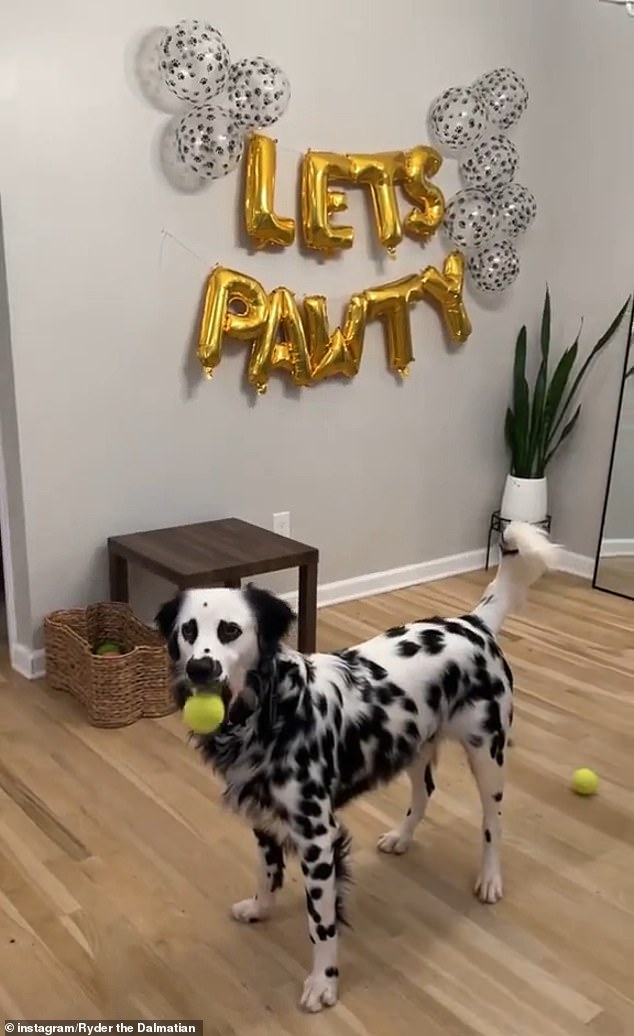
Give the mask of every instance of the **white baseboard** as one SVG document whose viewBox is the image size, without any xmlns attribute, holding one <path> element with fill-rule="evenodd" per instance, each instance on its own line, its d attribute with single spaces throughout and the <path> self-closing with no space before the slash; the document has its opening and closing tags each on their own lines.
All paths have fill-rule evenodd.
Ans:
<svg viewBox="0 0 634 1036">
<path fill-rule="evenodd" d="M 45 653 L 43 649 L 37 650 L 30 649 L 19 643 L 13 643 L 10 649 L 10 659 L 12 668 L 25 678 L 31 680 L 40 678 L 45 675 Z"/>
<path fill-rule="evenodd" d="M 564 550 L 561 555 L 560 571 L 587 579 L 592 579 L 594 568 L 594 558 Z"/>
<path fill-rule="evenodd" d="M 612 539 L 603 539 L 601 546 L 601 556 L 606 558 L 619 557 L 629 557 L 634 556 L 634 538 L 614 538 Z"/>
<path fill-rule="evenodd" d="M 479 549 L 429 561 L 421 562 L 389 570 L 367 574 L 329 583 L 320 584 L 318 588 L 318 604 L 319 608 L 402 589 L 407 587 L 482 569 L 485 563 L 486 550 Z M 11 649 L 11 664 L 16 671 L 28 679 L 36 679 L 45 675 L 45 654 L 43 650 L 32 651 L 17 643 Z M 594 562 L 591 558 L 565 551 L 562 556 L 561 570 L 585 578 L 592 578 Z M 297 607 L 297 591 L 282 595 L 292 606 Z M 492 548 L 491 557 L 492 567 L 497 563 L 497 551 Z"/>
<path fill-rule="evenodd" d="M 319 585 L 318 590 L 318 604 L 319 608 L 397 590 L 443 578 L 480 569 L 485 565 L 486 550 L 482 549 L 384 571 L 367 574 L 348 579 Z M 297 591 L 282 595 L 293 606 L 297 606 Z"/>
</svg>

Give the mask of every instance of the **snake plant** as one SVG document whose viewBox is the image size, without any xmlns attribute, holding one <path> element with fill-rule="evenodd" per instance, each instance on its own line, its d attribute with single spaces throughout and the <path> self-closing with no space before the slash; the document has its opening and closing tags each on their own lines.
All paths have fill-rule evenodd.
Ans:
<svg viewBox="0 0 634 1036">
<path fill-rule="evenodd" d="M 541 359 L 531 393 L 526 374 L 527 344 L 527 326 L 522 327 L 517 338 L 514 361 L 512 406 L 507 409 L 505 425 L 506 442 L 511 454 L 511 473 L 519 478 L 543 478 L 547 467 L 559 448 L 575 427 L 581 411 L 581 404 L 572 409 L 580 385 L 593 361 L 609 343 L 621 324 L 630 303 L 629 297 L 608 328 L 595 344 L 574 376 L 573 371 L 577 358 L 581 328 L 571 346 L 561 355 L 551 375 L 549 371 L 551 340 L 551 310 L 550 295 L 547 288 L 542 314 L 540 340 Z"/>
</svg>

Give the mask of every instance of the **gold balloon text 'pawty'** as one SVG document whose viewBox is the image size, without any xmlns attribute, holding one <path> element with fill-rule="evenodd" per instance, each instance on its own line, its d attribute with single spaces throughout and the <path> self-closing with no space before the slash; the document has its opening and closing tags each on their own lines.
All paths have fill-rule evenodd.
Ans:
<svg viewBox="0 0 634 1036">
<path fill-rule="evenodd" d="M 366 326 L 369 321 L 380 320 L 384 327 L 390 369 L 404 377 L 413 358 L 409 309 L 413 303 L 427 297 L 438 305 L 449 339 L 460 343 L 466 341 L 472 329 L 463 301 L 464 261 L 460 253 L 452 253 L 445 260 L 442 271 L 429 265 L 418 273 L 351 295 L 341 327 L 330 330 L 326 299 L 321 295 L 306 296 L 300 305 L 288 287 L 279 287 L 268 294 L 259 281 L 245 274 L 218 266 L 209 274 L 199 336 L 198 357 L 208 378 L 221 361 L 224 336 L 252 343 L 247 372 L 249 381 L 258 393 L 265 393 L 271 372 L 281 369 L 288 372 L 297 386 L 309 386 L 334 376 L 354 377 L 358 372 L 361 360 Z"/>
</svg>

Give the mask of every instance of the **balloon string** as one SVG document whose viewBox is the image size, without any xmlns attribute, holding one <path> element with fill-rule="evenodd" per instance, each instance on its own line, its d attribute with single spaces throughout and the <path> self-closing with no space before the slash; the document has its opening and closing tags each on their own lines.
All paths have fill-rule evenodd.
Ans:
<svg viewBox="0 0 634 1036">
<path fill-rule="evenodd" d="M 212 260 L 205 260 L 204 256 L 200 255 L 179 238 L 175 235 L 163 227 L 161 233 L 161 239 L 159 247 L 159 272 L 162 272 L 165 268 L 164 256 L 166 247 L 170 243 L 177 245 L 180 249 L 198 261 L 206 272 L 210 272 L 215 264 Z M 335 307 L 339 307 L 343 311 L 350 301 L 350 294 L 341 296 L 328 296 L 328 304 L 330 312 L 333 312 Z M 395 259 L 396 255 L 391 255 L 390 258 Z M 308 292 L 303 293 L 309 295 L 314 293 Z"/>
</svg>

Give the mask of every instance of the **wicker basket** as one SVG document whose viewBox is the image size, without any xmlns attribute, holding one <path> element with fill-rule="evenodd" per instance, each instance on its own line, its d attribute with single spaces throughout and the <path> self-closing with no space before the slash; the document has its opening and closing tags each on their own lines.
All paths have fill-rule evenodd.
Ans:
<svg viewBox="0 0 634 1036">
<path fill-rule="evenodd" d="M 100 603 L 80 609 L 59 610 L 46 617 L 44 624 L 47 680 L 52 689 L 69 693 L 85 707 L 90 723 L 99 727 L 119 727 L 128 725 L 143 717 L 160 717 L 175 711 L 175 704 L 170 691 L 170 671 L 168 655 L 159 635 L 136 618 L 128 604 Z M 119 656 L 100 656 L 93 654 L 97 644 L 111 640 L 122 647 L 124 653 Z"/>
</svg>

